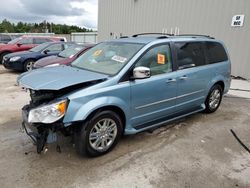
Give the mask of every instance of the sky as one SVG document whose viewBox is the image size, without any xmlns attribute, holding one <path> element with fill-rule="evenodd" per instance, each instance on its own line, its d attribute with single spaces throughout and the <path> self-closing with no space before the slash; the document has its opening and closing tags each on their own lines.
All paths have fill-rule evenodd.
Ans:
<svg viewBox="0 0 250 188">
<path fill-rule="evenodd" d="M 16 23 L 20 21 L 30 23 L 46 21 L 60 24 L 75 25 L 88 28 L 96 29 L 97 27 L 98 4 L 98 0 L 11 0 L 5 1 L 5 0 L 1 2 L 0 9 L 0 20 L 6 19 L 12 22 Z"/>
</svg>

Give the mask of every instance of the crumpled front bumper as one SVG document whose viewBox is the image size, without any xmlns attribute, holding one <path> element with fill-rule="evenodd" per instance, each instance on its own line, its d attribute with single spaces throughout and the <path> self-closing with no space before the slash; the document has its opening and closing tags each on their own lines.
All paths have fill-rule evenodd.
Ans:
<svg viewBox="0 0 250 188">
<path fill-rule="evenodd" d="M 23 120 L 22 124 L 22 128 L 25 132 L 32 140 L 36 146 L 37 148 L 37 153 L 41 153 L 43 150 L 46 143 L 51 143 L 56 141 L 57 139 L 57 134 L 51 130 L 50 131 L 50 126 L 52 125 L 39 124 L 35 123 L 37 124 L 30 123 L 28 122 L 29 106 L 30 105 L 27 105 L 22 108 L 22 116 Z"/>
</svg>

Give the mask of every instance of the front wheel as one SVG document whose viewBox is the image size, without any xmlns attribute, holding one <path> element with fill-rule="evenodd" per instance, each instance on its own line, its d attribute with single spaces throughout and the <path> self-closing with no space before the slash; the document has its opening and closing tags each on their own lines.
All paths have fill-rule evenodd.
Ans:
<svg viewBox="0 0 250 188">
<path fill-rule="evenodd" d="M 33 66 L 35 62 L 34 60 L 27 60 L 24 64 L 24 71 L 31 71 L 33 68 Z"/>
<path fill-rule="evenodd" d="M 99 112 L 96 114 L 82 126 L 80 131 L 76 133 L 76 137 L 75 141 L 76 147 L 77 152 L 82 155 L 86 155 L 94 157 L 102 155 L 112 150 L 118 142 L 121 136 L 122 132 L 122 126 L 123 128 L 122 122 L 120 118 L 117 114 L 112 111 L 106 110 L 108 111 L 103 111 Z"/>
<path fill-rule="evenodd" d="M 205 106 L 206 106 L 205 112 L 210 113 L 212 113 L 216 111 L 219 107 L 222 99 L 223 91 L 221 86 L 217 84 L 215 85 L 211 88 L 209 93 L 205 102 Z"/>
</svg>

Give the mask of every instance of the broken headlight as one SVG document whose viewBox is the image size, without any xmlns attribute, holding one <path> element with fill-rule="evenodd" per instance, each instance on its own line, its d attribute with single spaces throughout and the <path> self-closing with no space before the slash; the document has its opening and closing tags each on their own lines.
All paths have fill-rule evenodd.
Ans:
<svg viewBox="0 0 250 188">
<path fill-rule="evenodd" d="M 61 100 L 61 101 L 47 105 L 42 106 L 37 108 L 31 109 L 28 116 L 28 122 L 31 123 L 52 123 L 58 120 L 64 116 L 66 111 L 68 101 L 66 100 Z"/>
</svg>

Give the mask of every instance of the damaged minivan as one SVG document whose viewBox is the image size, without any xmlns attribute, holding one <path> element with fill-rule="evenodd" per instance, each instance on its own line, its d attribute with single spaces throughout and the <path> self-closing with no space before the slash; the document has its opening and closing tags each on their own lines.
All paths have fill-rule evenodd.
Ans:
<svg viewBox="0 0 250 188">
<path fill-rule="evenodd" d="M 215 112 L 220 105 L 223 95 L 229 90 L 231 67 L 229 59 L 223 43 L 209 36 L 191 35 L 178 36 L 155 34 L 139 34 L 131 37 L 125 37 L 100 43 L 82 55 L 69 66 L 47 67 L 22 74 L 17 80 L 18 84 L 30 92 L 31 99 L 28 105 L 24 106 L 22 110 L 23 121 L 22 126 L 25 131 L 37 146 L 37 152 L 41 153 L 48 144 L 57 141 L 59 135 L 72 136 L 76 149 L 79 154 L 91 156 L 98 156 L 106 153 L 113 149 L 123 134 L 133 134 L 143 131 L 152 129 L 174 120 L 202 111 L 209 113 Z"/>
</svg>

